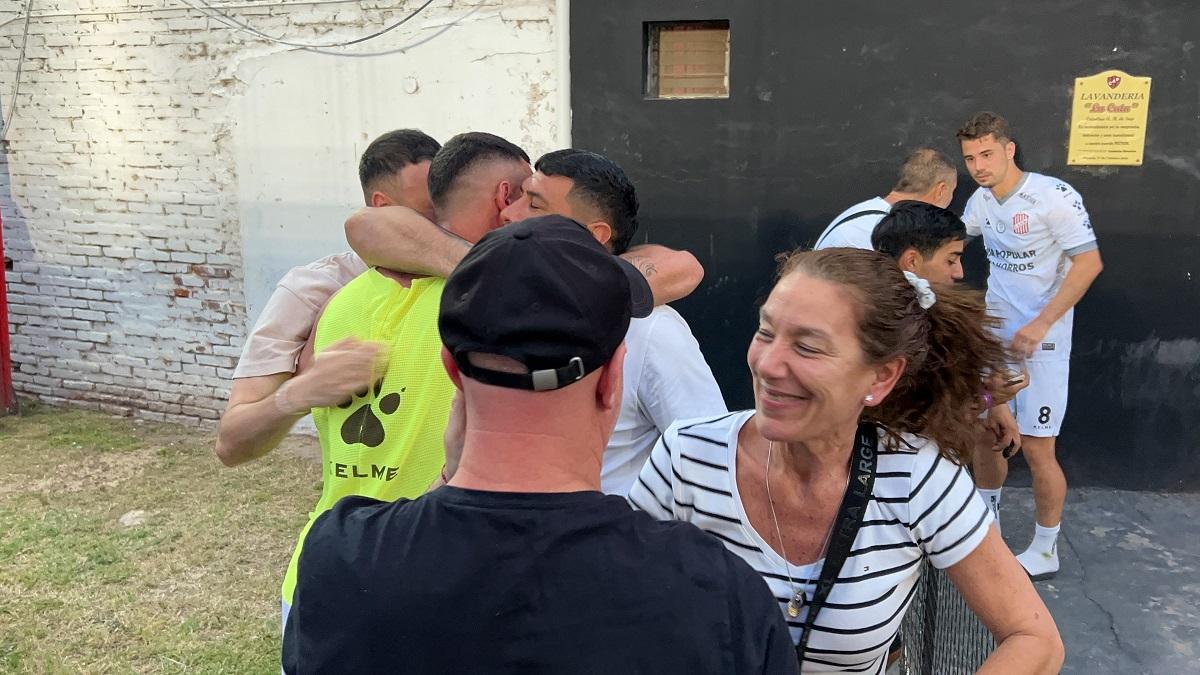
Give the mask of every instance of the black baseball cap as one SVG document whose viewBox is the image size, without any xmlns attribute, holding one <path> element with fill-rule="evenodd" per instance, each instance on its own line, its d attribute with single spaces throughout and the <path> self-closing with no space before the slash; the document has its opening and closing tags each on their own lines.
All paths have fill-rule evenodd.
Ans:
<svg viewBox="0 0 1200 675">
<path fill-rule="evenodd" d="M 631 264 L 606 250 L 585 227 L 567 217 L 552 215 L 527 219 L 490 232 L 475 244 L 447 280 L 441 300 L 439 325 L 442 341 L 465 376 L 490 385 L 541 391 L 557 389 L 576 381 L 607 363 L 624 339 L 631 317 L 645 317 L 653 310 L 653 299 L 647 280 Z M 502 372 L 473 365 L 468 359 L 471 352 L 506 356 L 528 367 L 529 373 Z"/>
</svg>

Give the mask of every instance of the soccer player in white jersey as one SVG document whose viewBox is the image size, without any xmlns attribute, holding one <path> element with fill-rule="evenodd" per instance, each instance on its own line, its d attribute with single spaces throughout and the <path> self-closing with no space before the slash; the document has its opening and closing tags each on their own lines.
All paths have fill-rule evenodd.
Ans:
<svg viewBox="0 0 1200 675">
<path fill-rule="evenodd" d="M 957 185 L 957 170 L 953 162 L 943 153 L 935 149 L 924 147 L 915 150 L 908 155 L 901 167 L 896 184 L 886 196 L 872 198 L 855 205 L 837 215 L 817 239 L 814 249 L 845 247 L 872 249 L 871 235 L 875 227 L 896 203 L 905 200 L 917 200 L 943 208 L 949 206 Z"/>
<path fill-rule="evenodd" d="M 1002 318 L 1002 337 L 1025 358 L 1031 384 L 1017 395 L 1013 402 L 1022 437 L 1022 447 L 1031 470 L 1036 511 L 1036 531 L 1031 545 L 1017 558 L 1033 579 L 1052 578 L 1059 568 L 1056 545 L 1067 488 L 1066 479 L 1055 457 L 1055 444 L 1066 409 L 1074 308 L 1103 268 L 1092 225 L 1079 193 L 1063 181 L 1016 167 L 1015 148 L 1005 119 L 991 112 L 979 112 L 957 131 L 967 171 L 980 186 L 967 203 L 963 218 L 970 236 L 982 235 L 990 266 L 987 296 L 989 312 Z M 1001 488 L 1007 475 L 1007 461 L 994 453 L 979 453 L 974 464 L 977 483 L 986 501 L 998 512 Z"/>
</svg>

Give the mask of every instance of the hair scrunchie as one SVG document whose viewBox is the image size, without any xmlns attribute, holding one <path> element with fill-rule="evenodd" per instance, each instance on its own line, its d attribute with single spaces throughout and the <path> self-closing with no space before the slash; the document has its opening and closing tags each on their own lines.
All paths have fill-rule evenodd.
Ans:
<svg viewBox="0 0 1200 675">
<path fill-rule="evenodd" d="M 921 308 L 927 310 L 936 303 L 936 296 L 931 287 L 930 283 L 926 280 L 909 271 L 904 271 L 903 273 L 906 279 L 916 292 L 918 298 L 918 302 Z"/>
</svg>

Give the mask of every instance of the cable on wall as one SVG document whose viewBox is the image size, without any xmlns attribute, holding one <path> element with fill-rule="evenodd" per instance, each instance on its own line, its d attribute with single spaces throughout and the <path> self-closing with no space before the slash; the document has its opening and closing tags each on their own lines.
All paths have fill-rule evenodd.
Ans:
<svg viewBox="0 0 1200 675">
<path fill-rule="evenodd" d="M 14 115 L 16 110 L 21 81 L 21 77 L 26 54 L 27 41 L 32 11 L 33 0 L 27 0 L 26 5 L 24 26 L 21 46 L 16 68 L 14 85 L 8 113 L 5 117 L 3 127 L 0 131 L 0 142 L 5 141 Z"/>
<path fill-rule="evenodd" d="M 404 52 L 433 40 L 456 26 L 479 10 L 479 6 L 474 7 L 468 12 L 449 23 L 433 34 L 400 47 L 374 52 L 347 52 L 331 51 L 323 46 L 282 40 L 246 25 L 218 11 L 201 1 L 197 4 L 192 0 L 182 0 L 183 3 L 217 21 L 237 30 L 248 32 L 257 37 L 276 43 L 294 47 L 310 52 L 334 56 L 362 58 L 391 55 Z M 342 43 L 332 43 L 333 46 L 350 45 L 360 43 L 368 39 L 372 39 L 410 20 L 426 7 L 434 0 L 428 0 L 402 20 L 374 34 Z"/>
<path fill-rule="evenodd" d="M 222 11 L 203 0 L 183 0 L 185 4 L 229 25 L 234 26 L 252 34 L 275 43 L 306 49 L 323 49 L 348 46 L 365 42 L 385 34 L 403 25 L 414 18 L 426 8 L 432 4 L 433 0 L 427 0 L 404 18 L 377 31 L 348 41 L 328 43 L 304 43 L 287 40 L 280 36 L 272 36 Z"/>
</svg>

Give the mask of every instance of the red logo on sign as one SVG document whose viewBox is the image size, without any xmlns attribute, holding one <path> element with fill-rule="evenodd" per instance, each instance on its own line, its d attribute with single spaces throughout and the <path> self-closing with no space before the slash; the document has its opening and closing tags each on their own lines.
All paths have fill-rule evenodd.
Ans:
<svg viewBox="0 0 1200 675">
<path fill-rule="evenodd" d="M 1122 77 L 1116 75 L 1112 75 L 1107 78 L 1107 84 L 1110 88 L 1115 89 L 1120 85 Z"/>
<path fill-rule="evenodd" d="M 1019 213 L 1014 215 L 1012 220 L 1013 228 L 1013 232 L 1016 234 L 1023 235 L 1029 233 L 1029 216 L 1024 213 Z"/>
</svg>

